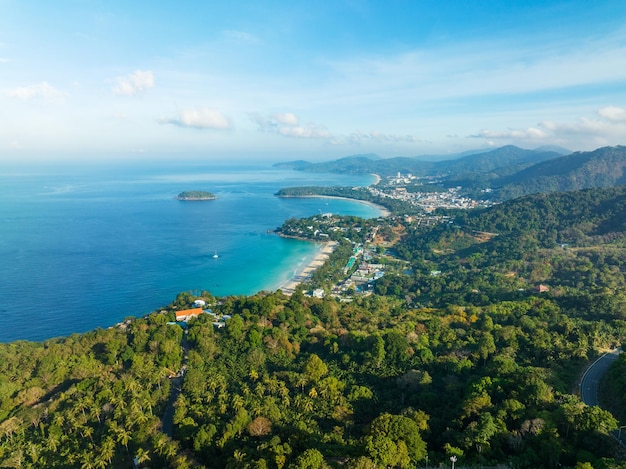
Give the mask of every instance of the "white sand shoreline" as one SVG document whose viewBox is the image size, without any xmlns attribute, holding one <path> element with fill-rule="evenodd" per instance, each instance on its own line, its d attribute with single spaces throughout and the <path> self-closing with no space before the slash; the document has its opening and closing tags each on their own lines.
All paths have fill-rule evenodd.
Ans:
<svg viewBox="0 0 626 469">
<path fill-rule="evenodd" d="M 329 257 L 331 253 L 335 250 L 339 243 L 335 241 L 330 241 L 322 244 L 318 252 L 313 257 L 310 262 L 297 271 L 293 277 L 279 286 L 277 289 L 281 289 L 284 294 L 289 296 L 294 293 L 296 288 L 299 284 L 309 280 L 314 271 L 321 267 Z"/>
<path fill-rule="evenodd" d="M 292 278 L 281 284 L 276 289 L 280 289 L 284 294 L 289 296 L 294 293 L 298 285 L 309 280 L 314 271 L 321 267 L 338 245 L 339 243 L 335 241 L 330 241 L 322 244 L 321 248 L 313 257 L 310 262 L 297 271 Z M 381 217 L 387 217 L 391 214 L 387 208 L 372 202 L 347 197 L 320 195 L 304 195 L 300 196 L 286 196 L 297 198 L 319 198 L 340 199 L 365 204 L 379 211 Z M 376 179 L 372 185 L 376 185 L 381 181 L 381 177 L 377 174 L 372 174 Z"/>
</svg>

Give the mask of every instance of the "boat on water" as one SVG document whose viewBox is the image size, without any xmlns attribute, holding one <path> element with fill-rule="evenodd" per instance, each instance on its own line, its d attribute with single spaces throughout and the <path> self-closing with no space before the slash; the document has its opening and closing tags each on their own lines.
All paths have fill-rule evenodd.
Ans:
<svg viewBox="0 0 626 469">
<path fill-rule="evenodd" d="M 215 259 L 219 258 L 219 256 L 217 252 L 216 250 L 213 256 L 214 260 Z"/>
</svg>

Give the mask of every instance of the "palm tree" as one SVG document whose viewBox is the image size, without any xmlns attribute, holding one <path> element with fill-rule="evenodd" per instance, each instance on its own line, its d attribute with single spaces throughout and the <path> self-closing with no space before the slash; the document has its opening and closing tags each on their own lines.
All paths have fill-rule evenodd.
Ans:
<svg viewBox="0 0 626 469">
<path fill-rule="evenodd" d="M 111 436 L 107 435 L 102 441 L 100 449 L 100 457 L 105 460 L 110 464 L 112 459 L 115 454 L 115 442 Z"/>
<path fill-rule="evenodd" d="M 49 434 L 46 440 L 46 448 L 50 450 L 52 453 L 56 453 L 59 445 L 60 445 L 60 441 L 58 437 L 54 434 L 49 433 Z"/>
<path fill-rule="evenodd" d="M 168 439 L 166 435 L 162 433 L 158 433 L 154 438 L 153 444 L 154 444 L 155 449 L 159 455 L 164 455 L 165 453 L 165 448 L 167 444 Z"/>
<path fill-rule="evenodd" d="M 150 453 L 146 450 L 142 448 L 138 448 L 136 455 L 137 462 L 140 464 L 151 460 Z"/>
<path fill-rule="evenodd" d="M 56 412 L 58 413 L 55 413 L 52 419 L 52 424 L 62 428 L 65 421 L 64 413 L 60 412 Z"/>
<path fill-rule="evenodd" d="M 178 444 L 176 441 L 172 440 L 168 440 L 165 447 L 165 452 L 164 456 L 169 459 L 170 459 L 176 456 L 178 452 Z"/>
<path fill-rule="evenodd" d="M 80 431 L 83 438 L 89 438 L 93 444 L 93 434 L 94 430 L 93 427 L 89 426 L 84 426 Z"/>
<path fill-rule="evenodd" d="M 99 469 L 106 469 L 107 465 L 107 460 L 100 454 L 95 456 L 94 463 L 94 468 Z"/>
<path fill-rule="evenodd" d="M 95 469 L 94 460 L 94 454 L 88 451 L 85 451 L 82 456 L 81 461 L 81 469 Z"/>
<path fill-rule="evenodd" d="M 130 409 L 132 414 L 143 411 L 141 404 L 138 399 L 132 399 L 131 403 L 130 404 Z"/>
<path fill-rule="evenodd" d="M 128 453 L 128 443 L 131 439 L 131 435 L 130 432 L 123 427 L 119 427 L 116 431 L 116 437 L 118 442 L 124 445 Z"/>
<path fill-rule="evenodd" d="M 301 374 L 296 378 L 295 385 L 296 383 L 296 386 L 300 387 L 302 394 L 304 391 L 304 389 L 308 381 L 307 377 Z"/>
<path fill-rule="evenodd" d="M 239 450 L 235 450 L 233 456 L 233 457 L 238 463 L 242 463 L 245 457 L 246 457 L 246 453 L 243 453 L 245 452 Z"/>
<path fill-rule="evenodd" d="M 102 410 L 100 406 L 98 405 L 92 405 L 89 410 L 89 414 L 91 418 L 93 418 L 97 419 L 100 424 L 101 422 L 101 414 Z"/>
<path fill-rule="evenodd" d="M 242 396 L 238 394 L 234 394 L 232 398 L 232 405 L 234 410 L 238 410 L 242 408 L 244 405 L 244 400 Z"/>
<path fill-rule="evenodd" d="M 42 448 L 36 443 L 32 442 L 28 442 L 27 447 L 28 454 L 33 464 L 37 464 L 39 461 L 39 455 Z"/>
<path fill-rule="evenodd" d="M 84 419 L 87 420 L 86 409 L 90 409 L 94 406 L 93 399 L 92 399 L 88 396 L 81 396 L 77 401 L 75 407 L 76 409 L 81 411 Z"/>
<path fill-rule="evenodd" d="M 143 413 L 143 409 L 140 409 L 140 410 L 134 413 L 133 416 L 133 423 L 136 424 L 140 426 L 148 422 L 150 419 L 149 415 L 144 412 Z"/>
</svg>

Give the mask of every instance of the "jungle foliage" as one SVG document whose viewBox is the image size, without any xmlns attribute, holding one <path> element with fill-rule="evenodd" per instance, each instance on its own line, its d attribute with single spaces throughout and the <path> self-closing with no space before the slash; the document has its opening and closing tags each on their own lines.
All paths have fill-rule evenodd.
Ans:
<svg viewBox="0 0 626 469">
<path fill-rule="evenodd" d="M 407 233 L 393 249 L 412 266 L 409 274 L 386 275 L 377 282 L 374 295 L 354 297 L 351 302 L 307 297 L 298 289 L 290 298 L 277 291 L 249 296 L 218 298 L 202 293 L 214 314 L 226 318 L 226 328 L 215 328 L 213 316 L 203 313 L 184 328 L 170 324 L 175 310 L 189 307 L 197 296 L 182 292 L 171 305 L 144 318 L 132 319 L 114 328 L 39 343 L 21 342 L 0 345 L 0 467 L 132 467 L 134 458 L 139 467 L 325 468 L 330 467 L 367 468 L 435 466 L 457 456 L 459 466 L 504 464 L 519 468 L 593 467 L 597 469 L 624 468 L 609 432 L 619 425 L 615 417 L 604 409 L 584 405 L 575 393 L 578 374 L 601 350 L 621 344 L 626 338 L 624 188 L 522 198 L 484 211 L 458 215 L 453 222 L 425 228 L 407 226 Z M 609 387 L 622 390 L 623 372 L 609 375 Z"/>
</svg>

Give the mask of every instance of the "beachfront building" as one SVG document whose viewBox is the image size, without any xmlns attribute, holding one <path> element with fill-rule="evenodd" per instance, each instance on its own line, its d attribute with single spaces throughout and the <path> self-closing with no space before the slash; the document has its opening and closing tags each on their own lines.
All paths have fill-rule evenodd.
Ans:
<svg viewBox="0 0 626 469">
<path fill-rule="evenodd" d="M 176 321 L 180 322 L 184 322 L 203 313 L 203 312 L 202 308 L 198 307 L 199 308 L 195 308 L 177 311 L 176 312 L 175 311 Z"/>
</svg>

